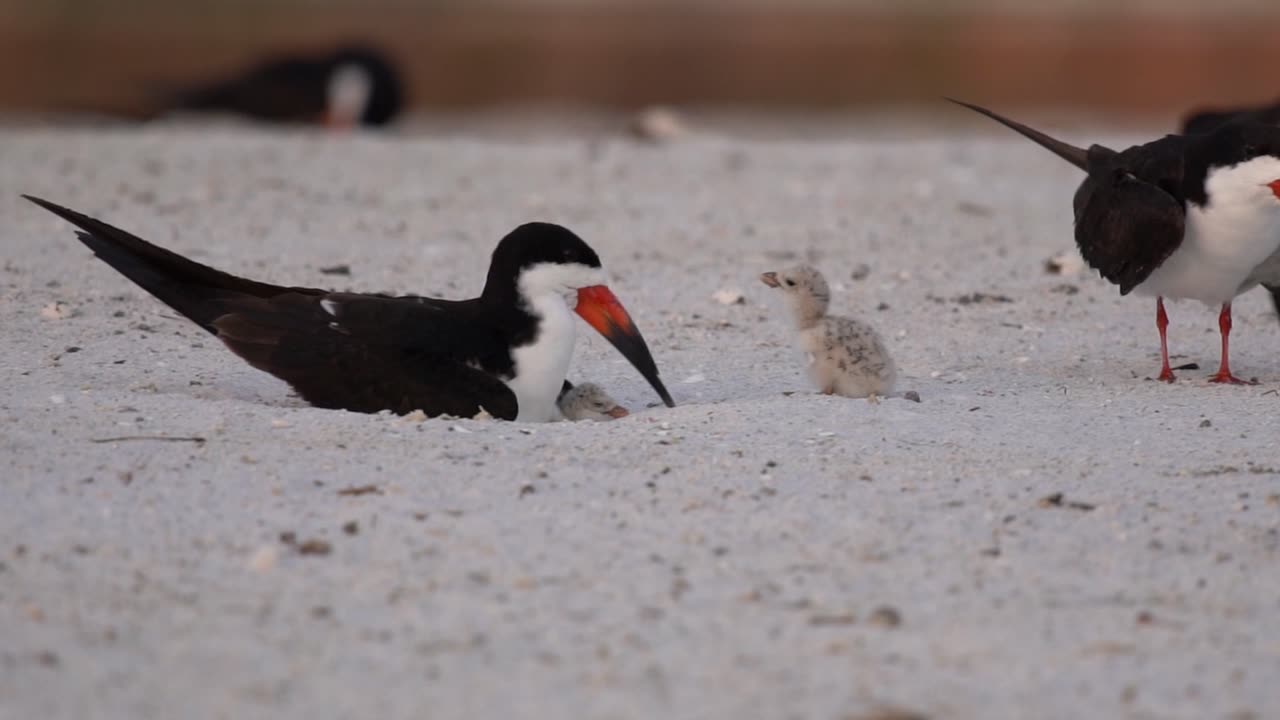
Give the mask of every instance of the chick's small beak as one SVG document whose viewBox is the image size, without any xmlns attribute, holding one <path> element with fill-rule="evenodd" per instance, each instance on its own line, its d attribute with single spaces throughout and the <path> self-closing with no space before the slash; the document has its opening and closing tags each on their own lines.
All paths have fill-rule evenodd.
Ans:
<svg viewBox="0 0 1280 720">
<path fill-rule="evenodd" d="M 761 274 L 760 279 L 766 285 L 773 288 L 779 287 L 780 283 L 777 277 L 777 272 L 768 272 Z"/>
<path fill-rule="evenodd" d="M 625 417 L 629 415 L 629 411 L 625 408 L 621 406 L 616 406 L 605 413 L 609 416 L 615 419 Z"/>
<path fill-rule="evenodd" d="M 675 407 L 674 402 L 659 377 L 657 367 L 643 338 L 625 309 L 613 293 L 604 284 L 579 289 L 575 311 L 590 325 L 603 336 L 642 374 L 668 407 Z"/>
</svg>

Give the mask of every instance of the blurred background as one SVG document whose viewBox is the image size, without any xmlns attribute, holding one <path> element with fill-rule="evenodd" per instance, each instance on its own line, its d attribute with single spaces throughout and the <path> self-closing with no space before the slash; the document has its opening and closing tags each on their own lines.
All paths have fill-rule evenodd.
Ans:
<svg viewBox="0 0 1280 720">
<path fill-rule="evenodd" d="M 355 39 L 378 47 L 394 60 L 403 78 L 407 118 L 528 108 L 629 112 L 656 104 L 723 113 L 803 113 L 911 112 L 950 94 L 1009 111 L 1042 108 L 1171 120 L 1193 105 L 1265 102 L 1280 97 L 1280 1 L 1257 0 L 723 0 L 0 0 L 0 113 L 41 113 L 74 109 L 125 113 L 145 110 L 151 89 L 223 77 L 262 59 L 289 53 L 320 52 Z"/>
</svg>

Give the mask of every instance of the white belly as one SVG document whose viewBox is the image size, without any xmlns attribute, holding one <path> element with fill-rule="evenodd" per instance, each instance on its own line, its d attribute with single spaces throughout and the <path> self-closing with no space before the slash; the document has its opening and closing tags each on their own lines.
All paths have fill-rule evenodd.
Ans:
<svg viewBox="0 0 1280 720">
<path fill-rule="evenodd" d="M 548 296 L 531 303 L 533 311 L 540 316 L 539 332 L 533 343 L 514 349 L 515 377 L 505 382 L 516 396 L 518 404 L 517 420 L 524 422 L 547 422 L 557 420 L 560 416 L 556 401 L 568 371 L 574 346 L 576 327 L 574 316 L 560 296 Z"/>
<path fill-rule="evenodd" d="M 1230 168 L 1213 170 L 1207 180 L 1210 201 L 1206 209 L 1188 205 L 1185 237 L 1179 249 L 1134 290 L 1140 294 L 1199 300 L 1213 306 L 1227 302 L 1256 283 L 1251 277 L 1255 270 L 1280 249 L 1280 199 L 1261 182 L 1261 178 L 1277 179 L 1273 160 L 1268 158 L 1265 164 L 1255 160 Z"/>
</svg>

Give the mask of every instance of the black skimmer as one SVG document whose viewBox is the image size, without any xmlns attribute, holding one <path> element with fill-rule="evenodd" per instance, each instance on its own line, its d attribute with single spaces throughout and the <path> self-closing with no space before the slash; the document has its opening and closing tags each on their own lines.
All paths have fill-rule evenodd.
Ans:
<svg viewBox="0 0 1280 720">
<path fill-rule="evenodd" d="M 429 415 L 475 416 L 482 411 L 501 419 L 539 422 L 559 419 L 557 404 L 572 355 L 576 327 L 573 311 L 598 331 L 638 369 L 669 408 L 674 405 L 641 334 L 608 286 L 597 254 L 571 230 L 549 223 L 526 223 L 502 238 L 494 251 L 483 291 L 478 298 L 458 301 L 422 297 L 343 293 L 300 287 L 284 287 L 237 277 L 192 261 L 96 219 L 36 197 L 23 196 L 81 229 L 76 236 L 98 257 L 163 302 L 214 335 L 248 363 L 289 383 L 303 399 L 318 407 L 364 412 L 388 410 L 402 414 L 420 410 Z"/>
<path fill-rule="evenodd" d="M 629 411 L 615 400 L 600 386 L 590 382 L 574 385 L 566 380 L 557 404 L 565 419 L 571 421 L 589 420 L 605 421 L 629 416 Z"/>
<path fill-rule="evenodd" d="M 1231 328 L 1231 299 L 1262 283 L 1280 304 L 1280 278 L 1280 127 L 1256 123 L 1227 123 L 1206 134 L 1172 135 L 1118 152 L 1097 144 L 1085 151 L 978 106 L 953 100 L 1018 132 L 1087 173 L 1074 197 L 1075 239 L 1083 259 L 1125 295 L 1133 291 L 1156 297 L 1162 364 L 1159 380 L 1171 382 L 1175 379 L 1168 358 L 1164 297 L 1198 300 L 1220 308 L 1221 361 L 1211 382 L 1242 383 L 1230 371 L 1228 341 Z"/>
<path fill-rule="evenodd" d="M 820 270 L 808 265 L 800 265 L 781 271 L 764 273 L 759 277 L 766 286 L 782 289 L 799 334 L 799 343 L 809 360 L 809 373 L 823 394 L 860 398 L 888 397 L 892 392 L 896 377 L 896 367 L 881 339 L 872 327 L 856 319 L 829 314 L 830 290 Z"/>
<path fill-rule="evenodd" d="M 1280 101 L 1270 105 L 1231 109 L 1210 109 L 1193 111 L 1184 118 L 1181 127 L 1181 134 L 1201 134 L 1210 132 L 1228 123 L 1258 123 L 1274 125 L 1280 124 Z"/>
<path fill-rule="evenodd" d="M 346 129 L 358 126 L 380 126 L 388 123 L 402 110 L 403 94 L 401 79 L 391 60 L 378 50 L 361 46 L 349 46 L 320 57 L 291 57 L 266 61 L 235 77 L 173 93 L 168 101 L 172 109 L 229 112 L 268 122 L 301 123 L 322 123 L 332 128 Z"/>
</svg>

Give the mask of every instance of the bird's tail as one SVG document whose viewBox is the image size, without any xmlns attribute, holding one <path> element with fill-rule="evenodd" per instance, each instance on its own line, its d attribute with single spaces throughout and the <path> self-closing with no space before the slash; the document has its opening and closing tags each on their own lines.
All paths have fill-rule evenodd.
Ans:
<svg viewBox="0 0 1280 720">
<path fill-rule="evenodd" d="M 33 196 L 24 195 L 25 198 L 80 228 L 77 237 L 98 257 L 151 294 L 208 331 L 217 334 L 213 322 L 225 312 L 226 301 L 246 296 L 271 297 L 292 289 L 240 278 L 195 262 L 145 241 L 125 231 L 86 215 Z"/>
</svg>

